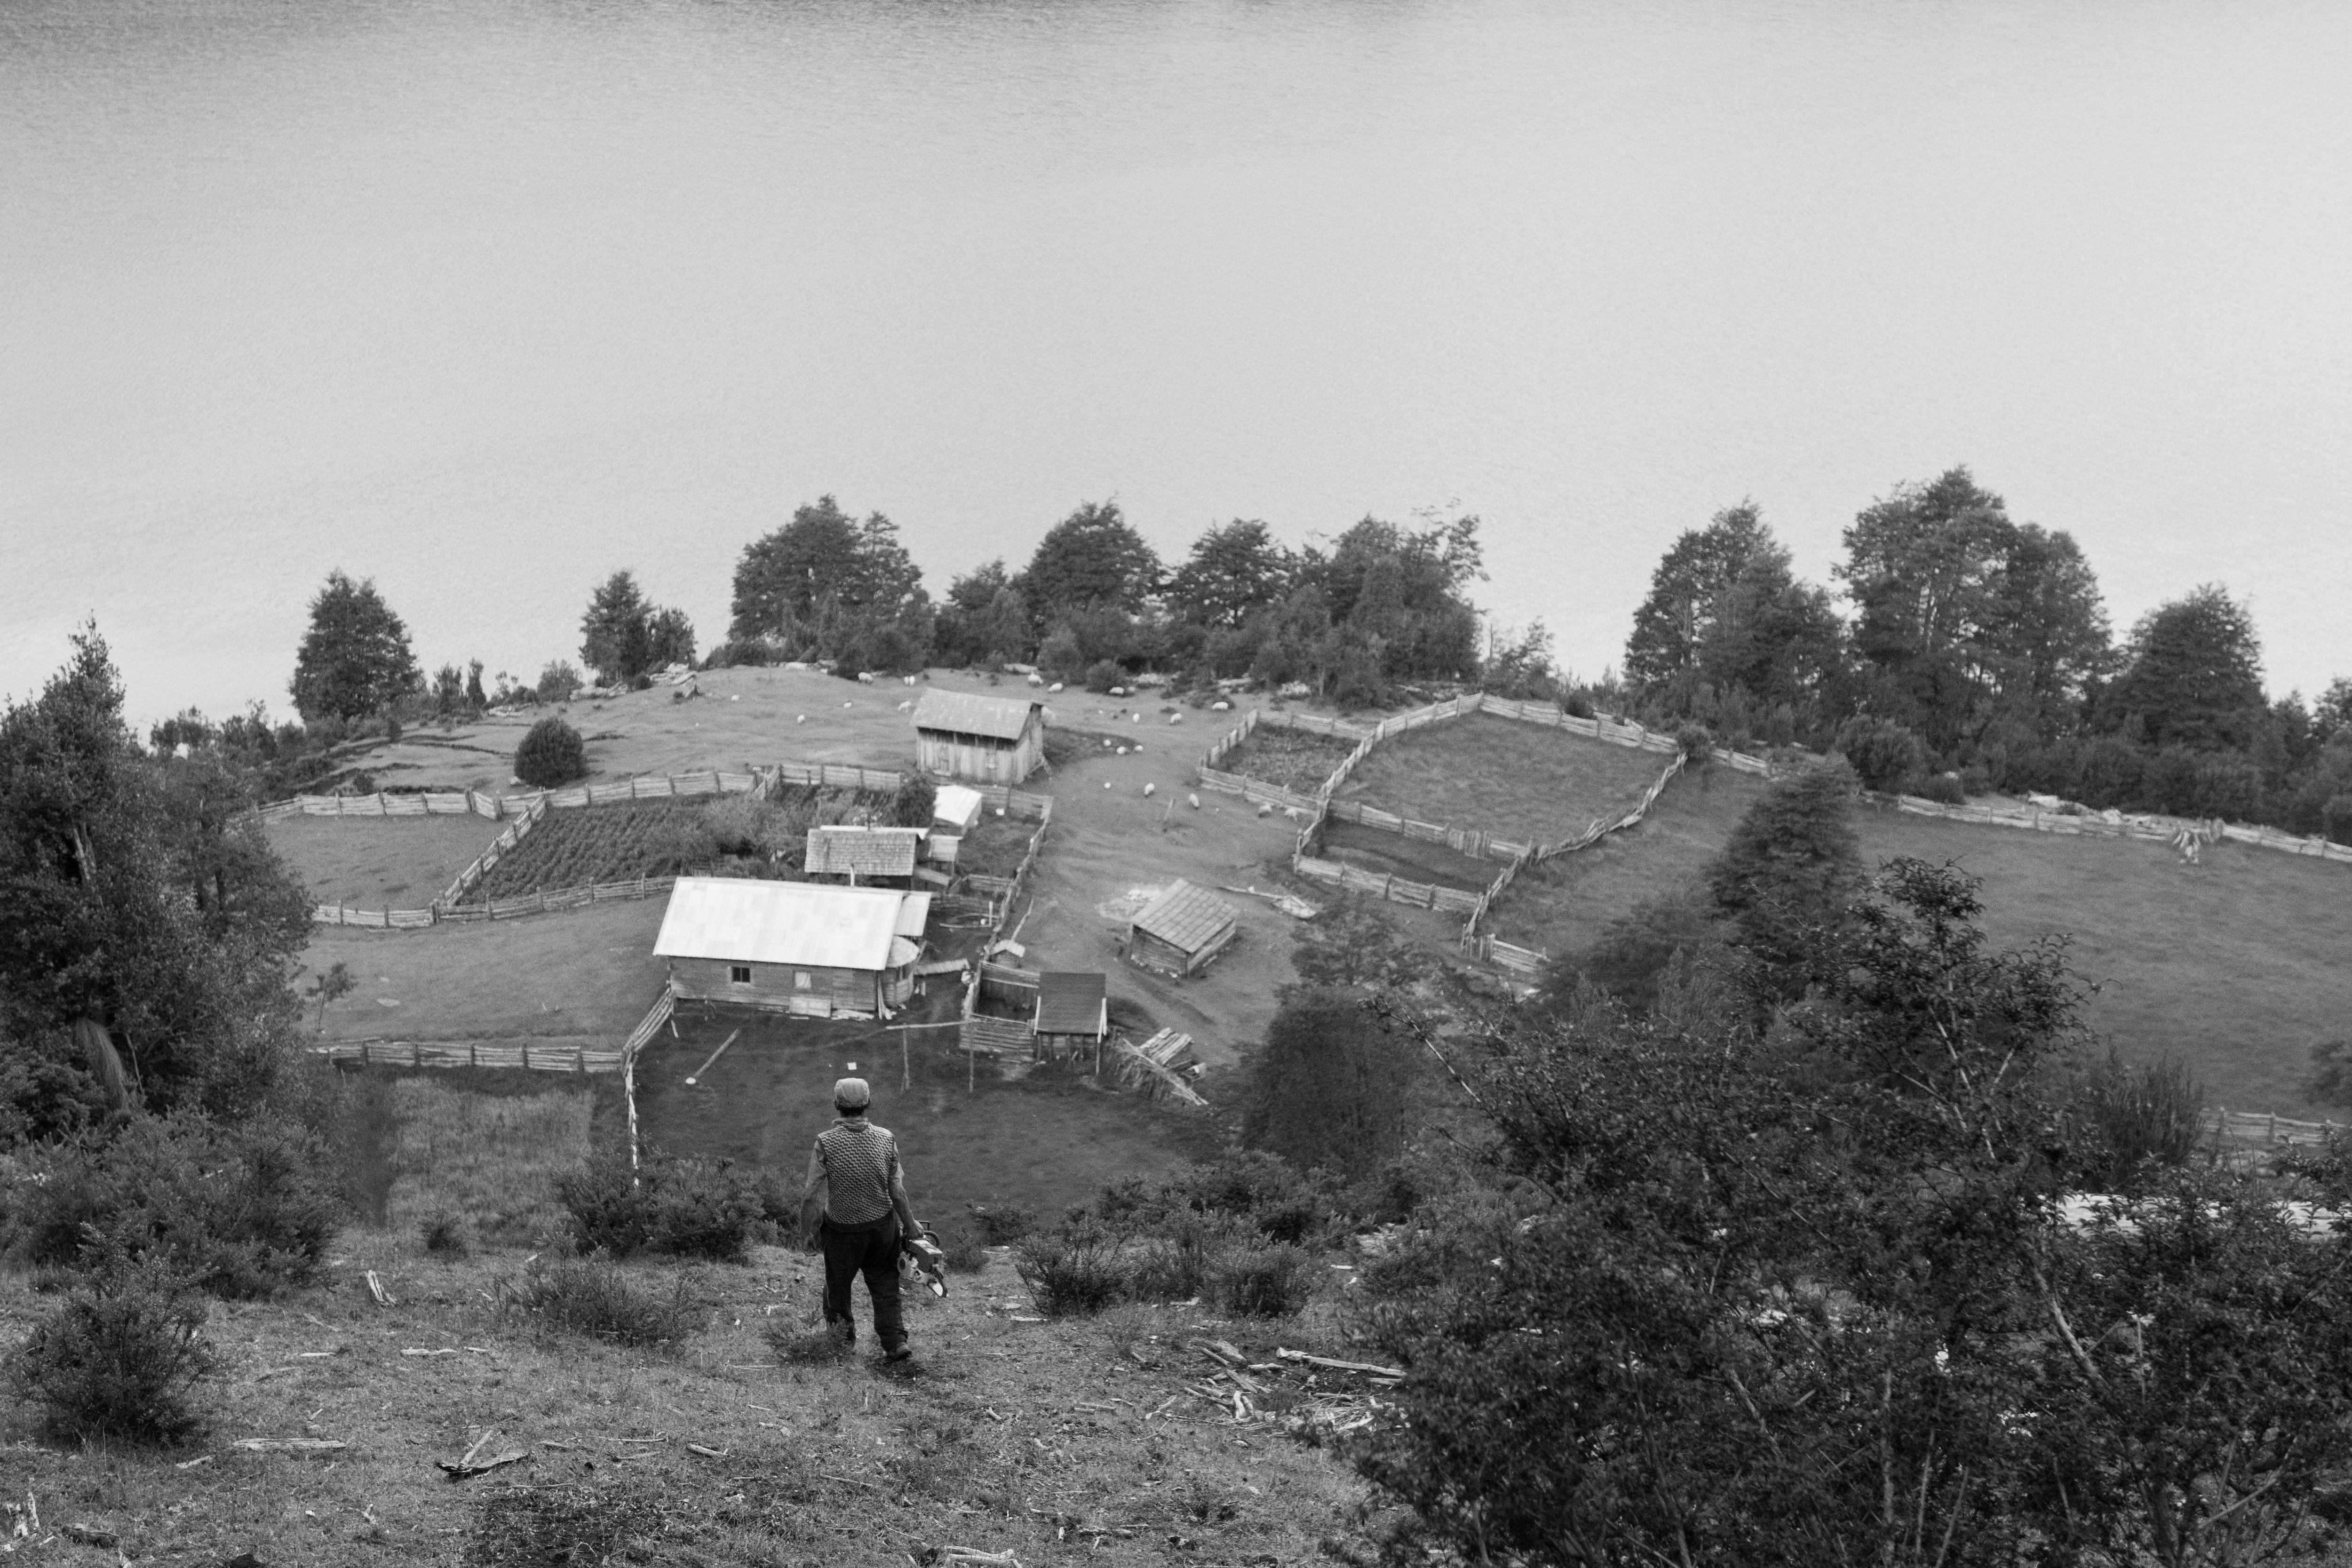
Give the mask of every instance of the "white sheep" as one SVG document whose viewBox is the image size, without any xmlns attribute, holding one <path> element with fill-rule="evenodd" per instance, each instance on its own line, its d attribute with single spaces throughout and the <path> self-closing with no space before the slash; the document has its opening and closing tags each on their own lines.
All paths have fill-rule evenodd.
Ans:
<svg viewBox="0 0 2352 1568">
<path fill-rule="evenodd" d="M 913 700 L 903 700 L 897 705 L 898 710 L 903 712 L 911 710 L 914 706 Z"/>
<path fill-rule="evenodd" d="M 1197 810 L 1201 809 L 1201 803 L 1197 793 L 1192 793 L 1188 795 L 1188 803 L 1192 809 Z"/>
<path fill-rule="evenodd" d="M 805 723 L 807 716 L 803 713 L 796 716 L 795 723 Z"/>
<path fill-rule="evenodd" d="M 1148 781 L 1143 789 L 1143 793 L 1146 797 L 1152 796 L 1156 792 L 1156 784 Z"/>
</svg>

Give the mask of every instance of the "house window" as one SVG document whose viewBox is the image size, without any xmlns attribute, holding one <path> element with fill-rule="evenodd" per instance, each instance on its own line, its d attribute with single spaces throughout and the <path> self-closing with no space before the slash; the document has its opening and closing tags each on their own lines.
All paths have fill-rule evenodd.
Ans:
<svg viewBox="0 0 2352 1568">
<path fill-rule="evenodd" d="M 730 965 L 730 983 L 737 984 L 748 984 L 751 983 L 752 976 L 751 965 L 746 964 Z"/>
<path fill-rule="evenodd" d="M 808 990 L 812 988 L 811 976 L 805 972 L 794 972 L 794 986 L 796 990 Z"/>
</svg>

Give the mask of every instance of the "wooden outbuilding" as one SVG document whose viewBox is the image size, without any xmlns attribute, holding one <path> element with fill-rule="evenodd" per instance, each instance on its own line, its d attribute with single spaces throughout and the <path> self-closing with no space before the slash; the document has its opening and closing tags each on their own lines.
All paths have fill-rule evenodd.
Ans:
<svg viewBox="0 0 2352 1568">
<path fill-rule="evenodd" d="M 911 999 L 932 895 L 886 889 L 745 879 L 681 877 L 672 889 L 654 952 L 667 961 L 673 992 L 681 998 L 748 1005 L 812 1016 L 848 1016 L 884 1017 Z"/>
<path fill-rule="evenodd" d="M 1045 705 L 1035 700 L 954 692 L 934 688 L 927 690 L 913 713 L 920 767 L 932 773 L 1008 786 L 1022 783 L 1044 762 Z"/>
<path fill-rule="evenodd" d="M 813 827 L 807 833 L 803 870 L 810 876 L 845 876 L 852 886 L 893 879 L 904 880 L 913 876 L 923 835 L 916 828 L 832 826 Z"/>
<path fill-rule="evenodd" d="M 1129 925 L 1125 952 L 1129 960 L 1175 974 L 1190 974 L 1205 963 L 1233 939 L 1237 930 L 1238 911 L 1232 904 L 1180 878 L 1136 914 Z"/>
<path fill-rule="evenodd" d="M 1080 1049 L 1099 1053 L 1108 1031 L 1107 976 L 1099 972 L 1042 972 L 1040 975 L 1033 1026 L 1038 1056 L 1052 1058 Z"/>
</svg>

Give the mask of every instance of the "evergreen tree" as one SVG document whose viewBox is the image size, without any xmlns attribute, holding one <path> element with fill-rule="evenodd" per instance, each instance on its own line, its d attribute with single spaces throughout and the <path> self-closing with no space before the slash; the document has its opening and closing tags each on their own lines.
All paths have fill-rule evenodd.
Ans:
<svg viewBox="0 0 2352 1568">
<path fill-rule="evenodd" d="M 2115 724 L 2137 722 L 2150 745 L 2178 744 L 2201 750 L 2246 745 L 2259 729 L 2264 703 L 2261 682 L 2261 645 L 2250 612 L 2220 586 L 2208 584 L 2147 615 L 2134 629 L 2125 667 L 2106 703 Z"/>
<path fill-rule="evenodd" d="M 735 572 L 730 637 L 741 641 L 767 641 L 797 654 L 839 659 L 860 638 L 889 624 L 912 639 L 919 629 L 928 644 L 928 599 L 919 587 L 920 575 L 891 521 L 877 510 L 859 522 L 841 509 L 834 497 L 825 494 L 814 504 L 799 507 L 785 526 L 747 546 Z"/>
<path fill-rule="evenodd" d="M 331 718 L 348 720 L 380 712 L 421 686 L 422 680 L 404 625 L 382 598 L 371 579 L 356 583 L 337 568 L 310 604 L 310 623 L 299 647 L 289 690 L 298 711 L 307 720 Z"/>
<path fill-rule="evenodd" d="M 1322 1168 L 1349 1178 L 1364 1175 L 1398 1149 L 1406 1132 L 1418 1063 L 1411 1047 L 1367 1011 L 1360 998 L 1340 990 L 1305 988 L 1288 994 L 1269 1027 L 1263 1053 L 1255 1068 L 1241 1133 L 1244 1146 L 1280 1154 L 1301 1170 Z"/>
<path fill-rule="evenodd" d="M 1768 995 L 1786 994 L 1801 985 L 1801 968 L 1819 931 L 1836 923 L 1862 882 L 1858 841 L 1848 817 L 1854 777 L 1842 763 L 1799 769 L 1772 782 L 1764 795 L 1746 812 L 1707 872 L 1707 885 L 1718 912 L 1731 923 L 1734 942 L 1748 954 L 1759 986 Z"/>
<path fill-rule="evenodd" d="M 1265 522 L 1239 520 L 1209 528 L 1196 540 L 1185 563 L 1170 577 L 1167 594 L 1177 615 L 1203 626 L 1231 629 L 1241 627 L 1252 616 L 1277 603 L 1286 595 L 1297 568 L 1294 555 L 1274 541 Z"/>
<path fill-rule="evenodd" d="M 1127 521 L 1116 501 L 1084 503 L 1044 536 L 1016 584 L 1032 617 L 1033 626 L 1041 636 L 1072 612 L 1095 606 L 1112 606 L 1133 614 L 1160 585 L 1160 564 L 1154 551 Z"/>
</svg>

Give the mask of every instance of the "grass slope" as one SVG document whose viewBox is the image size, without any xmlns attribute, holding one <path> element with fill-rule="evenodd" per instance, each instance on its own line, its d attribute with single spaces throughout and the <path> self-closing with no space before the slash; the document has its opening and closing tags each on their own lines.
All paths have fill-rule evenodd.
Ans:
<svg viewBox="0 0 2352 1568">
<path fill-rule="evenodd" d="M 365 909 L 423 909 L 441 896 L 460 871 L 478 857 L 506 825 L 470 815 L 414 817 L 369 817 L 289 816 L 266 824 L 266 837 L 310 892 L 314 902 L 348 904 Z"/>
<path fill-rule="evenodd" d="M 665 1295 L 684 1280 L 697 1329 L 675 1348 L 638 1352 L 547 1331 L 499 1304 L 526 1260 L 513 1249 L 448 1260 L 426 1254 L 407 1215 L 457 1209 L 487 1235 L 499 1210 L 551 1204 L 551 1174 L 578 1155 L 583 1114 L 562 1091 L 504 1097 L 471 1093 L 451 1076 L 392 1080 L 401 1160 L 390 1227 L 355 1227 L 338 1239 L 327 1284 L 276 1302 L 215 1304 L 206 1333 L 226 1368 L 201 1394 L 215 1431 L 191 1452 L 66 1450 L 37 1442 L 32 1410 L 0 1401 L 10 1500 L 33 1496 L 51 1537 L 35 1553 L 44 1563 L 219 1563 L 249 1552 L 263 1563 L 405 1563 L 498 1568 L 608 1561 L 716 1568 L 901 1564 L 943 1544 L 1017 1552 L 1023 1563 L 1301 1563 L 1347 1528 L 1358 1485 L 1330 1458 L 1183 1389 L 1209 1367 L 1197 1342 L 1224 1337 L 1261 1362 L 1281 1344 L 1346 1356 L 1329 1298 L 1280 1325 L 1219 1321 L 1196 1308 L 1128 1308 L 1092 1322 L 1038 1322 L 1026 1291 L 1002 1253 L 976 1275 L 953 1276 L 949 1298 L 910 1297 L 914 1363 L 887 1372 L 863 1352 L 845 1361 L 780 1365 L 762 1331 L 815 1326 L 822 1269 L 805 1254 L 763 1247 L 747 1268 L 625 1264 L 635 1282 Z M 0 1346 L 14 1345 L 51 1306 L 21 1275 L 0 1276 Z M 496 1428 L 489 1452 L 523 1448 L 528 1462 L 457 1485 L 435 1468 Z M 245 1437 L 335 1439 L 350 1447 L 315 1458 L 236 1450 Z M 396 1304 L 375 1306 L 363 1280 L 374 1269 Z M 480 1145 L 452 1157 L 450 1138 Z"/>
<path fill-rule="evenodd" d="M 1863 808 L 1853 819 L 1867 863 L 1902 856 L 1957 863 L 1983 879 L 1984 927 L 1996 943 L 2015 947 L 2052 933 L 2073 936 L 2072 963 L 2083 979 L 2098 986 L 2085 1016 L 2131 1060 L 2179 1056 L 2204 1081 L 2210 1103 L 2307 1117 L 2326 1113 L 2302 1089 L 2311 1044 L 2343 1035 L 2352 1013 L 2352 968 L 2344 962 L 2344 932 L 2352 923 L 2352 878 L 2344 868 L 2237 845 L 2209 847 L 2200 867 L 2186 867 L 2164 845 L 2065 837 Z M 1641 900 L 1696 880 L 1761 785 L 1719 770 L 1708 779 L 1677 779 L 1644 824 L 1523 875 L 1496 910 L 1496 931 L 1507 941 L 1564 952 L 1591 942 L 1608 921 Z"/>
<path fill-rule="evenodd" d="M 1387 811 L 1453 827 L 1475 828 L 1517 841 L 1555 841 L 1579 834 L 1591 822 L 1633 805 L 1665 767 L 1668 757 L 1483 713 L 1426 726 L 1375 746 L 1338 793 Z"/>
</svg>

